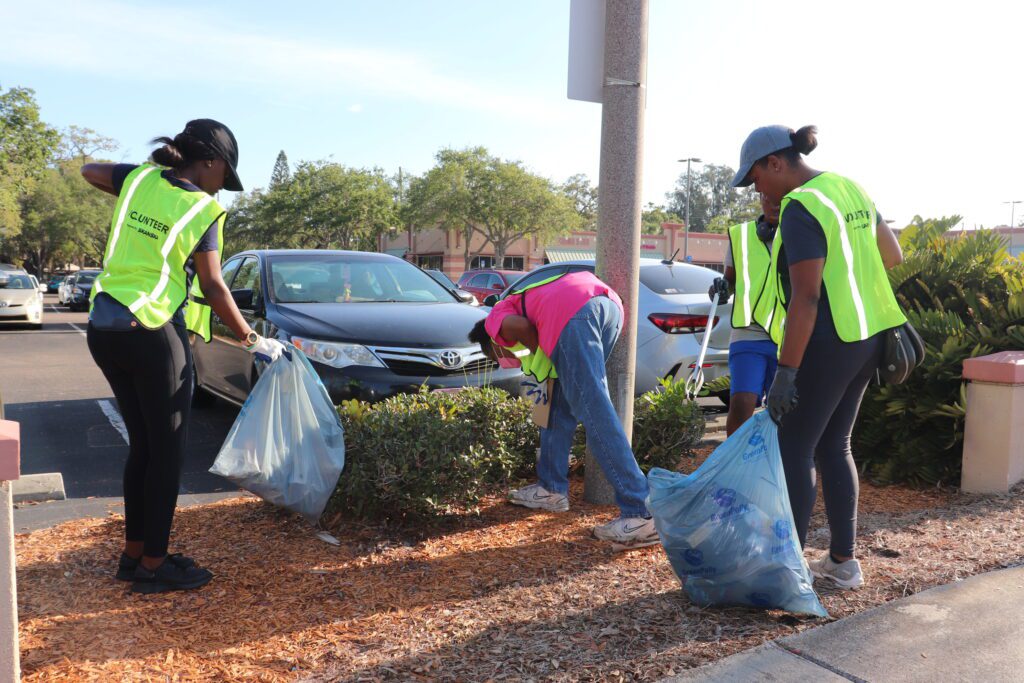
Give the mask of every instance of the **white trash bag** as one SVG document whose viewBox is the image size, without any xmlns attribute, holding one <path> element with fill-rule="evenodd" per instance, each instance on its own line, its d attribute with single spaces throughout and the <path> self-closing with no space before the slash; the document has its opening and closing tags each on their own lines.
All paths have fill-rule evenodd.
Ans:
<svg viewBox="0 0 1024 683">
<path fill-rule="evenodd" d="M 286 354 L 266 367 L 242 408 L 210 470 L 271 503 L 298 512 L 313 524 L 318 521 L 335 489 L 344 465 L 344 434 L 340 419 L 323 384 L 303 353 L 290 345 Z"/>
</svg>

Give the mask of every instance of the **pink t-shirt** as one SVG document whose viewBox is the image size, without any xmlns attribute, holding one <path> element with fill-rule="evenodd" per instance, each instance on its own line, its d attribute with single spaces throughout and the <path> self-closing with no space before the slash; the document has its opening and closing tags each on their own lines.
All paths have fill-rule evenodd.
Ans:
<svg viewBox="0 0 1024 683">
<path fill-rule="evenodd" d="M 580 271 L 565 275 L 551 283 L 529 290 L 526 294 L 526 317 L 538 330 L 539 346 L 549 358 L 553 358 L 554 350 L 561 333 L 567 323 L 588 301 L 597 296 L 606 296 L 616 303 L 622 315 L 622 302 L 616 292 L 589 271 Z M 501 324 L 507 315 L 522 315 L 521 295 L 512 295 L 497 303 L 487 317 L 485 327 L 488 334 L 499 346 L 510 347 L 514 345 L 500 337 Z"/>
</svg>

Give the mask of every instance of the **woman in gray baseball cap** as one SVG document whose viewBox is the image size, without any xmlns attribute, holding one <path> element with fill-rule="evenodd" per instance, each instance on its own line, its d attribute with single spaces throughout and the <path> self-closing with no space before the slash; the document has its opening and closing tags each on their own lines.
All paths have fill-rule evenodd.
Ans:
<svg viewBox="0 0 1024 683">
<path fill-rule="evenodd" d="M 816 127 L 808 126 L 795 130 L 775 124 L 754 130 L 743 144 L 735 186 L 751 186 L 782 207 L 764 297 L 771 297 L 753 313 L 780 347 L 778 372 L 766 399 L 770 414 L 779 426 L 779 440 L 792 510 L 800 541 L 803 546 L 816 496 L 816 464 L 820 475 L 831 536 L 829 552 L 809 563 L 813 574 L 849 589 L 864 583 L 859 563 L 854 557 L 859 480 L 850 447 L 850 437 L 865 390 L 881 359 L 883 332 L 905 322 L 884 271 L 903 260 L 899 244 L 864 190 L 849 178 L 811 168 L 803 158 L 817 148 Z"/>
</svg>

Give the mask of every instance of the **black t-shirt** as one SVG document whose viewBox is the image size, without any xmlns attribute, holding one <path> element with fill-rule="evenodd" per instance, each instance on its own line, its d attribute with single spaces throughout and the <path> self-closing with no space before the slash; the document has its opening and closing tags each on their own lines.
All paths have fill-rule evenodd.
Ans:
<svg viewBox="0 0 1024 683">
<path fill-rule="evenodd" d="M 827 258 L 828 248 L 824 230 L 819 221 L 799 201 L 790 201 L 783 213 L 780 224 L 783 246 L 779 254 L 778 267 L 782 276 L 783 288 L 787 301 L 791 299 L 791 288 L 789 278 L 789 266 L 806 260 Z M 826 289 L 823 282 L 812 339 L 822 338 L 839 339 L 838 334 L 835 327 Z M 876 212 L 876 224 L 882 222 L 882 217 Z"/>
<path fill-rule="evenodd" d="M 126 321 L 134 320 L 134 316 L 128 309 L 106 293 L 99 293 L 93 305 L 104 307 L 102 319 L 107 320 L 122 318 Z M 218 218 L 209 227 L 193 251 L 193 253 L 204 253 L 219 250 Z M 127 164 L 116 164 L 113 169 L 112 178 L 113 189 L 120 195 L 126 178 L 139 165 Z M 173 176 L 170 170 L 164 170 L 162 176 L 177 188 L 193 192 L 202 192 L 200 188 L 186 181 Z M 194 262 L 190 256 L 185 265 L 186 279 L 186 291 L 190 290 L 195 273 Z M 184 310 L 187 299 L 170 318 L 173 324 L 181 327 L 185 327 Z"/>
</svg>

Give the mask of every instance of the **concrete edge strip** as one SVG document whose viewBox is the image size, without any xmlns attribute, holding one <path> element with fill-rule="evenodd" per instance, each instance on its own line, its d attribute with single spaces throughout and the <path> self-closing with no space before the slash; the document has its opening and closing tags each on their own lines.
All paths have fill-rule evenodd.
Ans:
<svg viewBox="0 0 1024 683">
<path fill-rule="evenodd" d="M 836 675 L 846 679 L 854 683 L 871 683 L 868 681 L 848 673 L 810 655 L 800 650 L 788 646 L 777 641 L 772 641 L 772 645 L 792 655 L 807 661 Z"/>
</svg>

